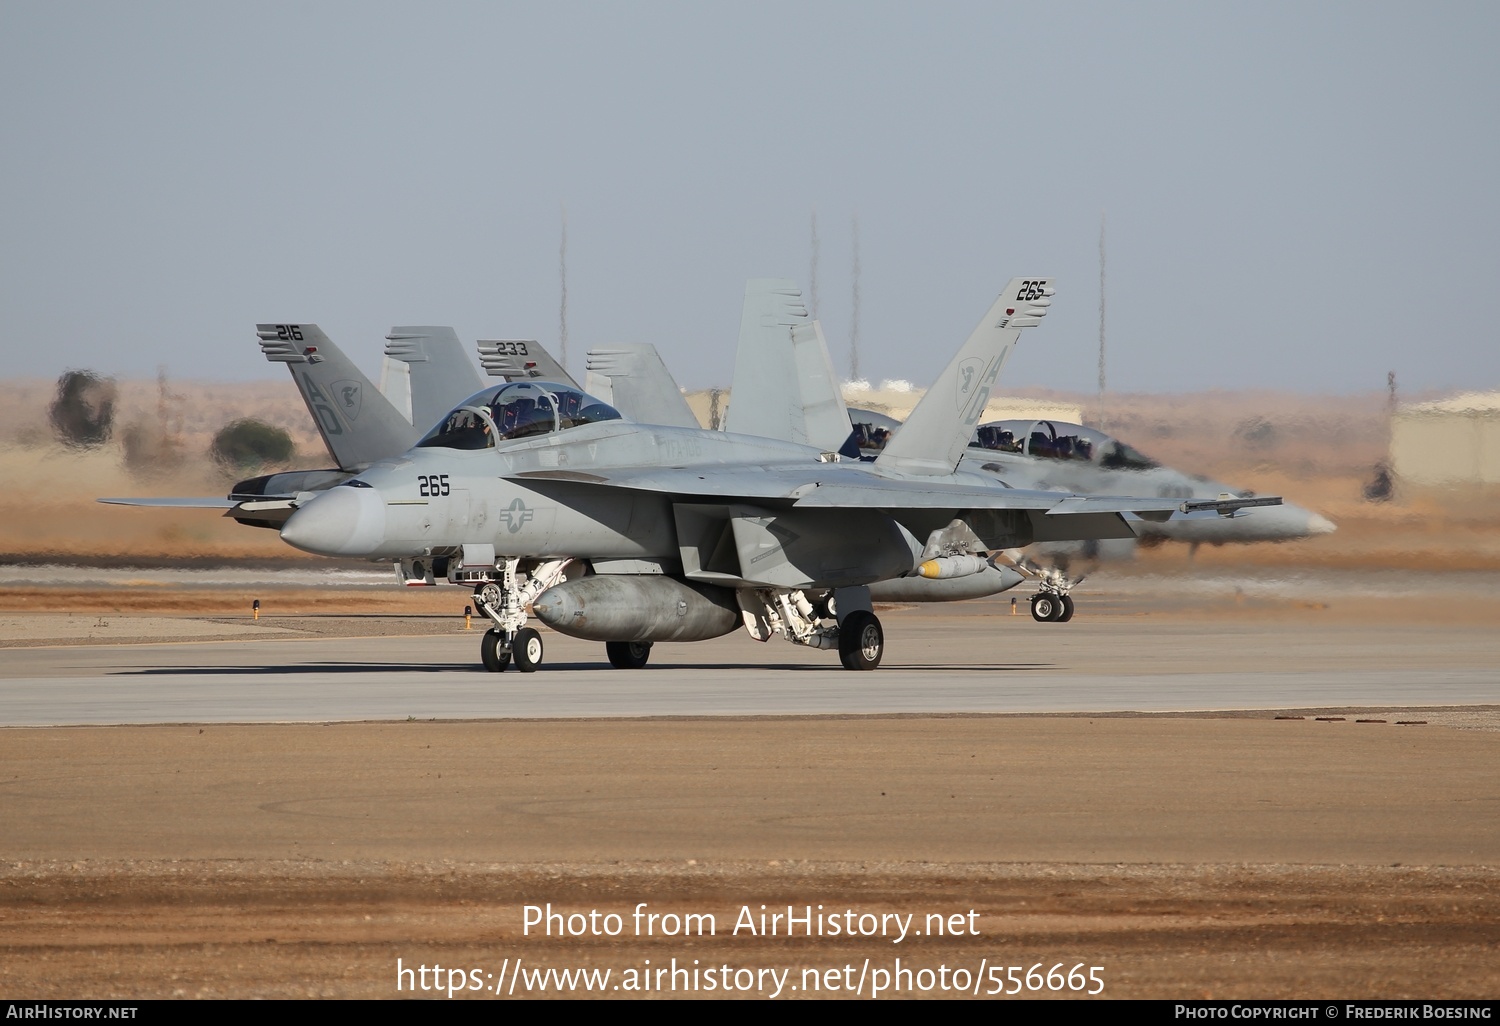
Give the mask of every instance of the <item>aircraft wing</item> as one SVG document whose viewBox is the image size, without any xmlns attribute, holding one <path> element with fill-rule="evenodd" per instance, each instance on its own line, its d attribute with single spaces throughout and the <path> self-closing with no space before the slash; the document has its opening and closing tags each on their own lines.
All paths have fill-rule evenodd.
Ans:
<svg viewBox="0 0 1500 1026">
<path fill-rule="evenodd" d="M 142 507 L 165 508 L 228 509 L 235 507 L 236 502 L 227 498 L 173 497 L 134 498 L 130 497 L 107 497 L 96 499 L 100 503 Z"/>
<path fill-rule="evenodd" d="M 1246 506 L 1281 504 L 1280 497 L 1236 498 L 1210 500 L 1076 495 L 1068 493 L 896 479 L 878 479 L 862 467 L 824 464 L 810 474 L 806 468 L 752 465 L 723 468 L 707 475 L 702 467 L 680 468 L 654 467 L 524 471 L 508 476 L 521 482 L 562 481 L 676 494 L 696 499 L 711 498 L 721 501 L 776 500 L 803 507 L 897 510 L 1027 510 L 1057 517 L 1092 514 L 1132 514 L 1151 520 L 1207 510 L 1225 514 Z"/>
<path fill-rule="evenodd" d="M 100 503 L 157 508 L 213 509 L 224 511 L 223 516 L 234 519 L 242 525 L 278 529 L 294 512 L 318 493 L 306 491 L 291 495 L 274 495 L 246 498 L 143 498 L 113 497 L 96 499 Z"/>
</svg>

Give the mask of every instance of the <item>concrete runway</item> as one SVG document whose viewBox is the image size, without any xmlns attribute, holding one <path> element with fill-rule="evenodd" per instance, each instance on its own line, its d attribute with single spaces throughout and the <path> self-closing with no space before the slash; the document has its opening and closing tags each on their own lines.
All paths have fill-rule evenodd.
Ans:
<svg viewBox="0 0 1500 1026">
<path fill-rule="evenodd" d="M 645 671 L 609 669 L 601 646 L 545 632 L 546 658 L 540 673 L 490 675 L 477 670 L 478 631 L 455 631 L 451 618 L 432 619 L 432 636 L 299 638 L 284 628 L 292 619 L 264 623 L 264 640 L 0 649 L 0 726 L 186 722 L 315 722 L 347 720 L 926 713 L 1151 712 L 1245 709 L 1500 706 L 1500 635 L 1477 624 L 1334 621 L 1316 611 L 1289 617 L 1247 609 L 1240 615 L 1191 620 L 1115 612 L 1058 626 L 1008 615 L 1008 600 L 888 611 L 886 663 L 872 674 L 840 670 L 835 653 L 804 650 L 776 640 L 762 646 L 740 635 L 703 643 L 657 646 Z M 382 633 L 382 618 L 349 618 L 344 633 Z M 247 619 L 221 628 L 244 637 Z"/>
</svg>

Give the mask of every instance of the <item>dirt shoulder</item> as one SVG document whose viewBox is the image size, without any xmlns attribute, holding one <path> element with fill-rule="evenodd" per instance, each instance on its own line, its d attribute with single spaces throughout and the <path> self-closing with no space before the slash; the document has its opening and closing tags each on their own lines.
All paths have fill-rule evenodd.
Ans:
<svg viewBox="0 0 1500 1026">
<path fill-rule="evenodd" d="M 525 865 L 301 861 L 290 863 L 191 862 L 12 866 L 0 879 L 4 921 L 0 987 L 8 997 L 449 998 L 482 997 L 633 996 L 688 997 L 866 997 L 883 985 L 883 996 L 955 997 L 1022 989 L 1029 969 L 1039 970 L 1022 996 L 1071 996 L 1096 989 L 1090 971 L 1110 998 L 1486 998 L 1500 990 L 1494 951 L 1500 936 L 1500 887 L 1493 872 L 1439 867 L 1318 867 L 1275 865 L 1096 865 L 737 862 Z M 590 970 L 596 987 L 539 985 L 532 972 Z M 871 936 L 829 936 L 832 922 Z M 768 921 L 788 911 L 811 927 Z M 1048 991 L 1042 975 L 1056 967 L 1059 992 Z"/>
<path fill-rule="evenodd" d="M 1483 997 L 1500 991 L 1500 818 L 1493 796 L 1500 734 L 1429 727 L 1277 720 L 1258 718 L 876 717 L 10 729 L 0 733 L 0 799 L 6 808 L 8 862 L 0 867 L 0 990 L 13 997 L 398 996 L 396 963 L 501 973 L 515 966 L 628 970 L 677 963 L 795 971 L 870 966 L 979 971 L 981 965 L 1101 966 L 1108 997 Z M 741 912 L 844 912 L 940 917 L 955 930 L 910 937 L 733 933 Z M 559 912 L 619 916 L 624 934 L 548 937 L 524 930 L 527 904 Z M 643 902 L 665 932 L 643 937 L 624 926 Z M 687 914 L 716 918 L 713 936 L 682 935 Z"/>
</svg>

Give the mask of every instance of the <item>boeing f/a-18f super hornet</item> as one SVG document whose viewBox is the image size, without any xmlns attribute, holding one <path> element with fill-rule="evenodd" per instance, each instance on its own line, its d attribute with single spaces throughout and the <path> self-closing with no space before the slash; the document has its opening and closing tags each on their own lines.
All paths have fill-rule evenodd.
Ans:
<svg viewBox="0 0 1500 1026">
<path fill-rule="evenodd" d="M 993 475 L 1017 487 L 1094 494 L 1153 495 L 1168 499 L 1253 498 L 1255 493 L 1168 467 L 1144 455 L 1127 444 L 1095 429 L 1054 420 L 1001 420 L 979 425 L 961 463 L 961 469 Z M 1103 542 L 1053 543 L 1035 546 L 1033 553 L 1043 564 L 1018 553 L 1010 553 L 1022 570 L 1037 580 L 1039 589 L 1032 599 L 1032 615 L 1040 621 L 1070 620 L 1074 603 L 1069 593 L 1083 578 L 1069 579 L 1066 565 L 1075 558 L 1127 557 L 1136 540 L 1148 544 L 1171 541 L 1193 545 L 1287 541 L 1330 533 L 1337 528 L 1327 518 L 1297 505 L 1284 503 L 1245 515 L 1208 518 L 1176 518 L 1167 521 L 1131 520 L 1133 538 Z M 900 422 L 876 411 L 857 409 L 850 411 L 862 454 L 875 455 L 901 428 Z"/>
<path fill-rule="evenodd" d="M 1050 304 L 1049 279 L 1012 280 L 890 446 L 871 465 L 840 460 L 836 452 L 817 446 L 694 428 L 636 424 L 576 387 L 526 380 L 488 388 L 460 404 L 404 456 L 378 461 L 337 488 L 295 498 L 280 535 L 292 545 L 315 553 L 394 561 L 431 560 L 453 580 L 474 585 L 477 605 L 494 623 L 480 649 L 486 667 L 535 669 L 543 659 L 541 637 L 525 625 L 528 600 L 540 620 L 562 633 L 605 642 L 614 666 L 644 666 L 653 642 L 703 640 L 744 628 L 761 641 L 778 634 L 795 643 L 838 650 L 846 668 L 873 669 L 884 653 L 883 629 L 870 608 L 869 584 L 929 569 L 942 578 L 977 572 L 986 562 L 971 551 L 1009 548 L 1036 540 L 1130 537 L 1127 519 L 1225 514 L 1246 506 L 1275 504 L 1275 498 L 1190 501 L 1085 496 L 1011 489 L 957 466 L 1006 356 L 1024 328 L 1036 325 Z M 564 564 L 586 560 L 590 575 L 558 583 Z"/>
</svg>

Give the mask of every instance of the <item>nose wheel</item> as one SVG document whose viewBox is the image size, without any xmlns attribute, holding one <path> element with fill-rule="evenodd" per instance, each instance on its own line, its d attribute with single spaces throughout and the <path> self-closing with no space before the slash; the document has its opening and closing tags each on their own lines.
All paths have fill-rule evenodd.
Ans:
<svg viewBox="0 0 1500 1026">
<path fill-rule="evenodd" d="M 508 645 L 505 640 L 504 633 L 498 629 L 492 629 L 486 632 L 481 640 L 481 658 L 484 668 L 490 672 L 504 672 L 514 660 L 517 669 L 524 673 L 535 672 L 542 663 L 544 646 L 540 635 L 535 629 L 523 628 L 517 632 Z"/>
<path fill-rule="evenodd" d="M 512 657 L 510 649 L 505 645 L 502 633 L 497 629 L 490 629 L 484 634 L 481 640 L 481 657 L 484 668 L 490 672 L 503 672 L 510 664 Z"/>
<path fill-rule="evenodd" d="M 531 628 L 522 628 L 516 634 L 511 646 L 517 669 L 524 673 L 534 672 L 540 667 L 543 657 L 543 643 L 539 632 Z"/>
</svg>

